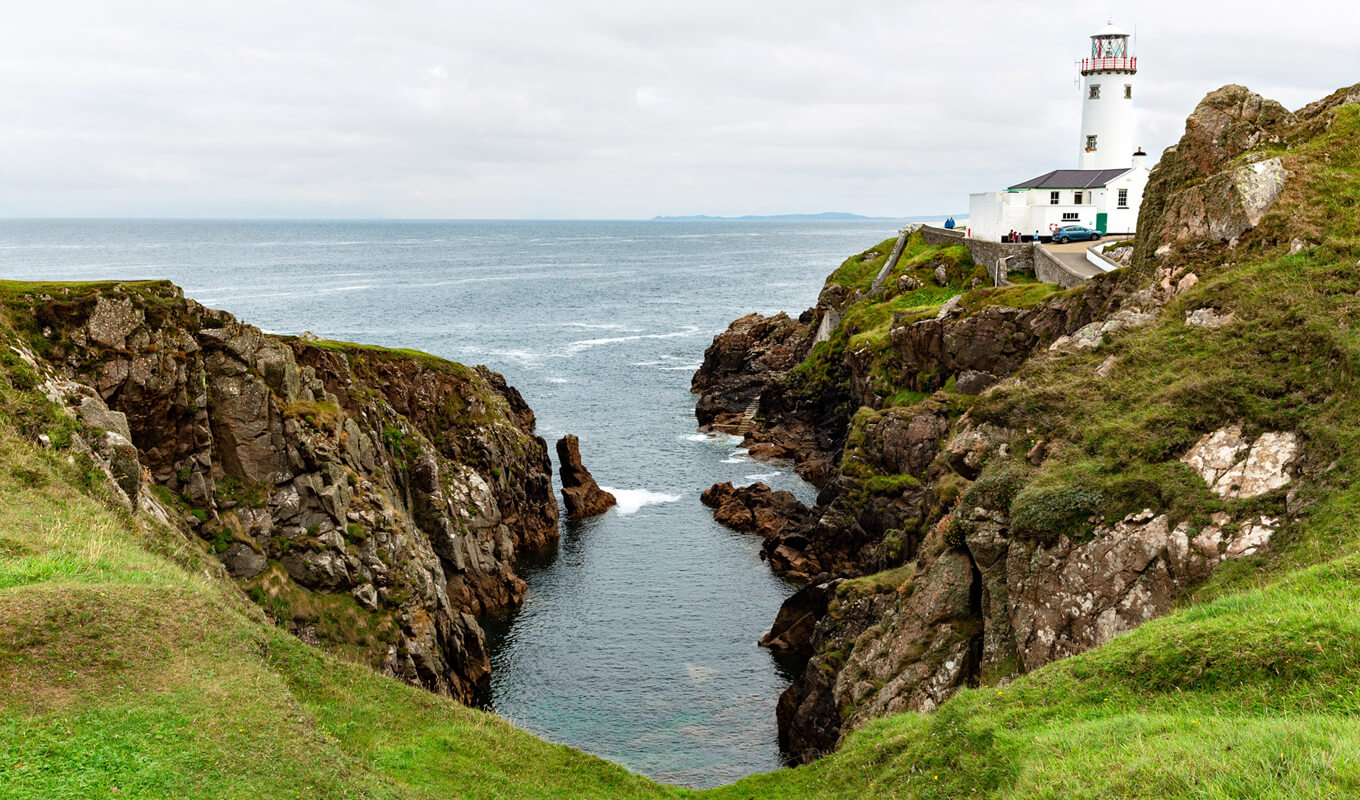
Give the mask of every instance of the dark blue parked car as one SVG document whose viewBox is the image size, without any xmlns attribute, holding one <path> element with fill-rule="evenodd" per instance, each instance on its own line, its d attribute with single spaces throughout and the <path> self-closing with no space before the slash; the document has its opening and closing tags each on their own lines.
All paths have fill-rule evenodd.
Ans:
<svg viewBox="0 0 1360 800">
<path fill-rule="evenodd" d="M 1092 241 L 1101 239 L 1101 232 L 1077 225 L 1068 225 L 1054 231 L 1052 238 L 1055 243 L 1065 244 L 1071 241 L 1081 241 L 1085 240 Z"/>
</svg>

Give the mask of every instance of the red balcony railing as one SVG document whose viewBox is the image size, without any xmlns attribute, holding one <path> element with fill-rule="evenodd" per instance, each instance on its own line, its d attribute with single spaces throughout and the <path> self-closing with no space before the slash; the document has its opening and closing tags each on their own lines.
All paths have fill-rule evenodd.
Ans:
<svg viewBox="0 0 1360 800">
<path fill-rule="evenodd" d="M 1104 58 L 1090 58 L 1082 59 L 1081 68 L 1082 73 L 1102 71 L 1121 71 L 1136 72 L 1137 66 L 1137 57 L 1106 57 Z"/>
</svg>

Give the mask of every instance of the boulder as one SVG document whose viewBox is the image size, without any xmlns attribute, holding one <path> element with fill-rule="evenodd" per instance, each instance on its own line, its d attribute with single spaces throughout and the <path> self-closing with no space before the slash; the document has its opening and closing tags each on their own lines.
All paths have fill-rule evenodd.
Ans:
<svg viewBox="0 0 1360 800">
<path fill-rule="evenodd" d="M 969 481 L 977 478 L 986 460 L 996 453 L 1002 452 L 1012 435 L 1011 431 L 986 423 L 975 425 L 966 418 L 959 426 L 959 432 L 944 445 L 944 456 L 951 469 Z"/>
<path fill-rule="evenodd" d="M 120 350 L 126 347 L 128 336 L 140 326 L 144 319 L 142 312 L 134 307 L 130 298 L 102 296 L 97 300 L 94 309 L 87 322 L 88 337 L 91 342 L 109 349 Z"/>
<path fill-rule="evenodd" d="M 239 580 L 247 580 L 255 577 L 264 571 L 267 566 L 267 558 L 260 552 L 241 542 L 235 542 L 219 555 L 219 558 L 231 576 Z"/>
<path fill-rule="evenodd" d="M 79 414 L 83 422 L 94 428 L 119 434 L 123 439 L 131 441 L 132 437 L 126 415 L 121 412 L 110 410 L 103 400 L 96 395 L 81 397 L 78 408 Z"/>
<path fill-rule="evenodd" d="M 958 392 L 967 395 L 976 395 L 980 394 L 1001 380 L 1001 378 L 988 372 L 976 370 L 964 370 L 957 375 L 956 386 Z"/>
<path fill-rule="evenodd" d="M 1125 330 L 1140 327 L 1151 322 L 1156 318 L 1155 314 L 1141 312 L 1126 308 L 1118 311 L 1108 319 L 1087 324 L 1070 335 L 1060 336 L 1049 346 L 1049 350 L 1055 352 L 1075 352 L 1085 350 L 1096 350 L 1104 344 L 1105 337 Z"/>
<path fill-rule="evenodd" d="M 562 485 L 561 491 L 565 502 L 569 518 L 578 519 L 602 514 L 618 502 L 612 494 L 601 489 L 581 461 L 578 437 L 570 434 L 557 441 L 556 446 L 559 459 L 559 473 Z"/>
<path fill-rule="evenodd" d="M 810 518 L 811 510 L 788 491 L 773 491 L 768 485 L 759 482 L 743 487 L 736 487 L 728 481 L 712 486 L 701 495 L 701 502 L 714 509 L 714 519 L 726 527 L 743 532 L 758 533 L 768 542 L 779 538 L 787 531 L 792 531 Z"/>
<path fill-rule="evenodd" d="M 1221 313 L 1212 308 L 1202 308 L 1186 312 L 1185 325 L 1194 327 L 1219 328 L 1232 323 L 1235 319 L 1235 315 L 1231 312 Z"/>
<path fill-rule="evenodd" d="M 1214 492 L 1225 498 L 1240 499 L 1255 497 L 1288 485 L 1292 479 L 1289 469 L 1298 454 L 1298 439 L 1295 433 L 1266 432 L 1250 445 L 1244 438 L 1239 426 L 1229 426 L 1205 435 L 1181 459 L 1206 481 Z"/>
</svg>

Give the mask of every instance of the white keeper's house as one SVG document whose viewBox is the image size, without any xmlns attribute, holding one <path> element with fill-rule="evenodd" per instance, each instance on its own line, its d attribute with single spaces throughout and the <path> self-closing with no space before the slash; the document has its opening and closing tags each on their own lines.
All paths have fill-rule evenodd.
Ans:
<svg viewBox="0 0 1360 800">
<path fill-rule="evenodd" d="M 971 194 L 969 226 L 974 237 L 997 242 L 1012 230 L 1031 237 L 1037 230 L 1044 237 L 1059 226 L 1078 224 L 1107 233 L 1131 234 L 1136 231 L 1137 218 L 1149 172 L 1146 154 L 1133 148 L 1133 117 L 1137 60 L 1131 52 L 1128 34 L 1111 24 L 1091 36 L 1091 54 L 1080 62 L 1083 109 L 1077 169 L 1059 169 L 1016 184 L 1004 190 Z"/>
</svg>

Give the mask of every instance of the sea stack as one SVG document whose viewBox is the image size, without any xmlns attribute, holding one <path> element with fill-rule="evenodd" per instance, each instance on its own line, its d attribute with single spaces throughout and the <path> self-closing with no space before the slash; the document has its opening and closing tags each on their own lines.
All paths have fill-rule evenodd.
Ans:
<svg viewBox="0 0 1360 800">
<path fill-rule="evenodd" d="M 587 469 L 583 466 L 579 450 L 579 439 L 574 435 L 568 434 L 556 443 L 559 460 L 559 471 L 562 487 L 562 492 L 569 518 L 578 519 L 600 515 L 618 502 L 612 494 L 601 489 Z"/>
</svg>

